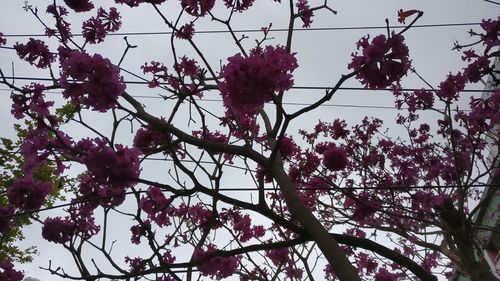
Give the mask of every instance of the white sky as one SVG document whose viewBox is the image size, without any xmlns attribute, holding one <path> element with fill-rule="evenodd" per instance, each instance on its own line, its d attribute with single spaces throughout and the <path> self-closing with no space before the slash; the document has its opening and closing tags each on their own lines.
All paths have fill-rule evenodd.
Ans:
<svg viewBox="0 0 500 281">
<path fill-rule="evenodd" d="M 385 26 L 384 19 L 388 18 L 392 25 L 397 25 L 397 9 L 419 9 L 426 13 L 417 24 L 476 23 L 485 18 L 498 16 L 500 6 L 477 0 L 427 0 L 329 1 L 331 6 L 338 11 L 338 16 L 325 11 L 317 12 L 314 18 L 313 27 L 340 27 Z M 364 35 L 386 33 L 385 29 L 371 30 L 300 31 L 294 34 L 293 50 L 297 53 L 299 67 L 294 73 L 296 86 L 329 86 L 335 83 L 342 73 L 346 73 L 350 55 L 355 49 L 355 42 Z M 466 32 L 471 28 L 478 30 L 479 26 L 461 26 L 455 27 L 416 28 L 405 33 L 414 67 L 435 87 L 450 71 L 455 72 L 464 66 L 460 60 L 461 53 L 451 50 L 455 41 L 463 43 L 471 42 Z M 139 47 L 130 51 L 124 62 L 123 67 L 140 75 L 140 65 L 147 61 L 156 60 L 165 62 L 170 69 L 172 60 L 169 48 L 169 35 L 129 36 L 129 42 Z M 20 245 L 26 246 L 36 244 L 40 252 L 32 264 L 19 266 L 30 276 L 36 277 L 43 281 L 58 280 L 39 270 L 37 266 L 46 266 L 49 258 L 62 267 L 72 264 L 61 247 L 42 240 L 38 225 L 26 229 L 27 240 Z M 274 28 L 285 28 L 288 22 L 286 5 L 279 5 L 270 0 L 258 0 L 248 12 L 234 17 L 234 29 L 258 29 L 272 22 Z M 330 120 L 341 117 L 353 123 L 367 115 L 389 120 L 394 119 L 395 111 L 384 109 L 365 109 L 342 107 L 322 107 L 291 125 L 290 132 L 295 133 L 298 128 L 311 129 L 318 119 Z M 22 0 L 2 0 L 0 16 L 0 32 L 7 34 L 42 34 L 44 30 L 34 17 L 22 10 Z M 147 32 L 167 30 L 150 6 L 144 5 L 137 9 L 130 9 L 126 6 L 117 6 L 123 17 L 123 25 L 120 32 Z M 226 59 L 237 51 L 228 34 L 197 34 L 193 37 L 216 70 L 221 60 L 224 65 Z M 392 106 L 394 102 L 389 92 L 339 91 L 331 103 L 342 104 Z M 12 50 L 0 49 L 0 66 L 6 75 L 11 75 L 11 62 L 14 61 L 15 75 L 31 77 L 48 77 L 47 71 L 34 71 L 28 64 L 17 59 Z M 109 37 L 103 44 L 89 48 L 89 52 L 98 52 L 109 58 L 112 62 L 117 63 L 124 48 L 122 36 Z M 13 119 L 10 115 L 9 91 L 0 90 L 0 120 L 1 136 L 11 137 Z M 309 102 L 317 98 L 324 91 L 294 90 L 285 96 L 288 102 Z M 179 5 L 177 0 L 169 0 L 161 8 L 171 20 L 176 16 Z M 154 99 L 141 99 L 143 103 L 151 110 L 160 114 L 169 108 Z M 101 121 L 104 115 L 92 113 L 86 115 L 91 124 L 95 124 L 102 132 L 110 125 Z M 225 28 L 202 18 L 196 24 L 196 30 L 220 30 Z M 145 87 L 127 86 L 131 94 L 154 96 L 159 91 L 149 91 Z M 426 86 L 410 74 L 403 82 L 403 87 L 414 88 Z M 76 21 L 95 15 L 94 11 L 80 15 L 71 14 L 70 19 L 75 20 L 73 32 L 78 33 L 80 24 Z M 51 19 L 44 13 L 46 5 L 53 1 L 39 0 L 32 3 L 37 5 L 43 18 L 52 23 Z M 259 33 L 248 33 L 249 39 L 243 41 L 245 47 L 250 48 L 254 45 L 254 38 L 261 38 Z M 224 182 L 229 185 L 244 186 L 252 182 L 242 183 L 240 179 L 228 177 Z M 154 177 L 158 169 L 153 162 L 150 169 L 143 168 L 143 175 Z M 284 44 L 283 33 L 271 33 L 276 38 L 268 44 Z M 192 50 L 180 44 L 177 50 L 179 56 L 193 54 Z M 8 37 L 8 47 L 18 41 L 24 44 L 28 37 Z M 73 128 L 67 128 L 83 138 L 88 132 Z M 350 79 L 344 86 L 360 87 L 359 82 Z M 109 6 L 113 1 L 94 1 L 95 5 Z M 208 105 L 216 111 L 221 111 L 221 103 Z M 125 234 L 117 239 L 129 241 L 128 225 Z M 220 99 L 216 92 L 205 95 L 211 99 Z M 226 10 L 216 9 L 215 14 L 222 15 Z M 322 4 L 324 0 L 312 1 L 311 5 Z M 130 139 L 123 127 L 123 139 Z M 46 214 L 54 217 L 58 211 L 51 211 Z M 187 22 L 191 19 L 185 16 L 182 21 Z M 16 81 L 19 87 L 25 81 Z M 297 21 L 296 27 L 301 27 L 301 22 Z M 482 85 L 477 85 L 476 89 L 482 89 Z M 299 109 L 295 106 L 289 109 Z"/>
</svg>

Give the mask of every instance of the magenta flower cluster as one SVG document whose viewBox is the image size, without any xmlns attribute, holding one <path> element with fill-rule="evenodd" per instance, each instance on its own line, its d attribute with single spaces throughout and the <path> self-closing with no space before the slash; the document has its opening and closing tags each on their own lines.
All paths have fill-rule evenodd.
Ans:
<svg viewBox="0 0 500 281">
<path fill-rule="evenodd" d="M 298 11 L 297 13 L 303 22 L 303 27 L 307 28 L 311 26 L 312 22 L 313 22 L 311 18 L 314 16 L 312 10 L 311 10 L 307 0 L 299 0 L 296 4 L 297 9 Z"/>
<path fill-rule="evenodd" d="M 101 198 L 99 201 L 101 205 L 109 207 L 117 206 L 123 202 L 125 197 L 124 190 L 136 184 L 135 180 L 140 176 L 140 164 L 139 155 L 141 154 L 139 150 L 135 148 L 128 148 L 118 144 L 112 149 L 106 140 L 102 139 L 83 139 L 76 144 L 75 148 L 84 152 L 78 159 L 87 167 L 87 171 L 80 176 L 80 192 L 84 197 L 97 198 Z"/>
<path fill-rule="evenodd" d="M 236 256 L 224 257 L 219 256 L 215 256 L 202 263 L 197 266 L 198 270 L 205 276 L 210 276 L 218 280 L 231 276 L 235 273 L 239 263 L 240 257 Z M 216 251 L 217 249 L 212 245 L 208 245 L 206 250 L 197 247 L 194 251 L 192 259 L 196 261 L 202 260 L 207 255 Z"/>
<path fill-rule="evenodd" d="M 40 208 L 44 202 L 46 197 L 52 189 L 52 185 L 50 182 L 46 182 L 35 179 L 30 175 L 26 175 L 26 176 L 16 179 L 11 187 L 7 189 L 6 195 L 11 205 L 23 210 L 35 210 Z"/>
<path fill-rule="evenodd" d="M 25 60 L 38 68 L 47 68 L 50 64 L 54 62 L 56 55 L 53 53 L 51 53 L 47 45 L 42 41 L 34 38 L 30 38 L 26 44 L 15 43 L 14 48 L 20 58 Z"/>
<path fill-rule="evenodd" d="M 87 53 L 60 48 L 59 52 L 61 59 L 61 74 L 60 83 L 64 90 L 63 94 L 65 98 L 69 98 L 75 103 L 96 111 L 104 112 L 111 108 L 115 108 L 118 97 L 122 95 L 126 87 L 122 77 L 119 74 L 119 68 L 97 53 L 91 56 Z"/>
<path fill-rule="evenodd" d="M 12 261 L 8 258 L 5 259 L 1 261 L 0 262 L 0 280 L 7 281 L 22 281 L 24 277 L 24 274 L 20 271 L 15 270 Z"/>
<path fill-rule="evenodd" d="M 116 8 L 112 7 L 107 13 L 103 8 L 99 8 L 97 12 L 97 16 L 93 17 L 86 21 L 82 25 L 82 34 L 86 41 L 87 42 L 93 44 L 99 43 L 104 41 L 104 39 L 109 32 L 114 32 L 118 31 L 121 25 L 121 17 Z"/>
<path fill-rule="evenodd" d="M 93 3 L 89 0 L 64 0 L 65 4 L 76 12 L 84 12 L 89 11 L 94 8 L 94 7 Z"/>
<path fill-rule="evenodd" d="M 263 107 L 264 103 L 271 101 L 274 92 L 285 91 L 291 88 L 293 84 L 291 72 L 298 67 L 296 59 L 294 55 L 286 51 L 284 47 L 267 46 L 263 49 L 258 48 L 253 50 L 251 54 L 246 58 L 239 54 L 228 58 L 228 64 L 223 67 L 220 75 L 223 81 L 219 83 L 219 88 L 223 97 L 225 106 L 235 111 L 250 115 L 254 115 Z"/>
<path fill-rule="evenodd" d="M 356 77 L 365 87 L 373 89 L 379 89 L 386 88 L 394 83 L 398 83 L 403 76 L 405 76 L 410 67 L 409 52 L 408 48 L 404 42 L 404 37 L 401 35 L 394 34 L 389 39 L 384 35 L 379 35 L 375 37 L 369 42 L 369 35 L 360 39 L 357 44 L 358 49 L 362 49 L 361 53 L 356 52 L 352 54 L 352 61 L 347 67 L 356 71 Z"/>
</svg>

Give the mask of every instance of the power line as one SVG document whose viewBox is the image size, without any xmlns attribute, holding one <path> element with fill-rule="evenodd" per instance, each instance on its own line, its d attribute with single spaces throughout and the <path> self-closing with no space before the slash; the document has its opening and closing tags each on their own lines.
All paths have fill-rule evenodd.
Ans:
<svg viewBox="0 0 500 281">
<path fill-rule="evenodd" d="M 392 91 L 394 90 L 389 88 L 379 89 L 372 89 L 361 87 L 338 87 L 337 90 L 356 91 Z M 6 76 L 3 78 L 10 80 L 12 79 L 17 80 L 44 81 L 53 81 L 53 78 L 33 77 L 16 77 Z M 332 89 L 332 87 L 326 86 L 292 86 L 291 89 L 306 90 L 327 90 Z M 498 91 L 494 89 L 487 90 L 489 89 L 479 90 L 469 89 L 465 89 L 459 92 L 475 93 L 494 92 Z M 406 91 L 418 91 L 422 90 L 427 91 L 433 91 L 436 89 L 424 88 L 402 88 L 397 90 Z M 150 83 L 147 81 L 124 81 L 125 84 L 147 85 Z M 160 85 L 169 85 L 166 83 L 160 83 Z"/>
<path fill-rule="evenodd" d="M 323 27 L 301 28 L 294 28 L 293 31 L 329 31 L 362 30 L 387 29 L 387 26 L 361 26 L 339 27 Z M 427 24 L 413 25 L 412 28 L 425 28 L 448 27 L 470 26 L 481 25 L 477 22 L 470 22 L 466 23 L 449 23 Z M 138 36 L 161 35 L 172 35 L 172 31 L 156 31 L 151 32 L 123 32 L 109 33 L 108 36 Z M 6 34 L 2 37 L 47 37 L 47 34 Z M 214 34 L 229 33 L 229 30 L 202 30 L 198 31 L 195 31 L 194 34 Z M 241 29 L 233 30 L 234 33 L 258 33 L 263 31 L 259 28 L 255 29 Z M 270 29 L 269 32 L 288 32 L 289 28 L 277 28 L 275 29 Z M 407 27 L 403 25 L 393 25 L 388 28 L 395 29 L 402 29 Z M 73 34 L 73 36 L 82 37 L 81 33 Z"/>
<path fill-rule="evenodd" d="M 299 191 L 319 191 L 324 190 L 328 191 L 343 190 L 392 190 L 402 189 L 406 190 L 411 189 L 439 189 L 437 188 L 445 189 L 467 187 L 465 188 L 483 187 L 490 186 L 495 187 L 499 187 L 499 184 L 476 184 L 472 185 L 435 185 L 413 186 L 373 187 L 337 187 L 323 188 L 319 187 L 315 188 L 295 188 Z M 8 215 L 0 216 L 0 219 L 7 219 L 21 216 L 28 215 L 75 205 L 83 203 L 91 202 L 114 197 L 132 195 L 138 193 L 147 193 L 147 190 L 139 190 L 137 191 L 130 191 L 112 195 L 94 197 L 90 198 L 76 200 L 72 202 L 69 202 L 38 209 L 39 210 L 31 210 Z M 262 190 L 265 191 L 279 191 L 279 188 L 247 188 L 244 187 L 240 188 L 218 188 L 217 191 L 241 192 L 258 191 Z"/>
<path fill-rule="evenodd" d="M 332 107 L 351 108 L 355 108 L 366 109 L 364 108 L 373 109 L 381 109 L 398 110 L 393 106 L 387 106 L 365 105 L 343 104 L 337 104 L 325 103 L 319 106 L 322 107 Z M 159 96 L 134 95 L 130 95 L 135 98 L 146 99 L 163 99 L 163 97 Z M 287 102 L 282 102 L 283 105 L 300 106 L 308 106 L 312 104 L 308 103 Z M 222 102 L 222 99 L 208 99 L 204 98 L 197 101 L 204 102 Z M 62 92 L 48 91 L 43 92 L 45 93 L 62 94 Z M 9 89 L 0 89 L 0 91 L 12 91 Z M 408 108 L 402 107 L 401 109 L 404 110 Z"/>
</svg>

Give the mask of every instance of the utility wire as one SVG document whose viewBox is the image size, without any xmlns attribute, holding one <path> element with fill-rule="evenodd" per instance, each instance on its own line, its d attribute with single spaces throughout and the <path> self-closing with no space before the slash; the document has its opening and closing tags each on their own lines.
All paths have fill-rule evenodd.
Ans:
<svg viewBox="0 0 500 281">
<path fill-rule="evenodd" d="M 293 31 L 329 31 L 362 30 L 387 29 L 387 26 L 350 26 L 348 27 L 323 27 L 301 28 L 294 28 Z M 171 35 L 173 31 L 155 31 L 151 32 L 119 32 L 106 34 L 109 36 L 138 36 L 161 35 Z M 427 28 L 446 27 L 469 26 L 481 25 L 477 22 L 469 22 L 467 23 L 451 23 L 429 24 L 412 25 L 412 28 Z M 6 34 L 2 37 L 47 37 L 47 34 Z M 202 30 L 198 31 L 195 31 L 194 34 L 212 34 L 229 33 L 229 30 Z M 255 33 L 262 32 L 262 29 L 258 28 L 259 29 L 241 29 L 233 30 L 234 33 Z M 288 32 L 289 28 L 277 28 L 275 29 L 270 29 L 269 32 Z M 393 25 L 388 28 L 395 29 L 402 29 L 407 27 L 403 25 Z M 73 36 L 82 37 L 81 32 L 76 34 L 72 34 Z"/>
<path fill-rule="evenodd" d="M 338 87 L 337 90 L 356 91 L 394 91 L 390 88 L 378 89 L 372 89 L 361 87 Z M 4 78 L 8 80 L 14 79 L 15 80 L 45 81 L 53 81 L 53 78 L 31 77 L 19 77 L 5 76 Z M 291 89 L 306 90 L 327 90 L 332 89 L 332 87 L 324 86 L 292 86 Z M 499 90 L 491 89 L 478 90 L 472 89 L 465 89 L 460 92 L 474 93 L 495 92 Z M 398 90 L 405 91 L 417 91 L 421 90 L 428 91 L 434 91 L 434 89 L 426 88 L 402 88 Z M 125 84 L 133 84 L 146 85 L 150 83 L 146 81 L 124 81 Z M 169 85 L 166 83 L 160 83 L 160 85 Z"/>
<path fill-rule="evenodd" d="M 319 191 L 324 190 L 328 191 L 343 190 L 393 190 L 402 189 L 406 190 L 411 189 L 435 189 L 439 188 L 444 189 L 467 187 L 469 188 L 490 186 L 491 187 L 499 187 L 499 184 L 475 184 L 466 186 L 462 185 L 439 185 L 417 186 L 411 186 L 405 187 L 401 186 L 387 187 L 350 187 L 310 188 L 295 188 L 300 191 Z M 91 202 L 103 199 L 111 198 L 117 196 L 130 195 L 138 193 L 147 193 L 147 190 L 139 190 L 137 191 L 131 191 L 118 194 L 76 200 L 72 202 L 69 202 L 42 208 L 35 210 L 30 210 L 9 215 L 0 216 L 0 219 L 6 219 L 43 212 L 45 211 L 67 207 L 83 203 Z M 264 190 L 265 191 L 280 191 L 276 188 L 265 188 L 261 189 L 257 188 L 244 188 L 219 188 L 218 191 L 223 191 L 244 192 Z"/>
<path fill-rule="evenodd" d="M 337 107 L 344 108 L 375 109 L 381 109 L 398 110 L 393 106 L 387 106 L 365 105 L 343 104 L 337 104 L 325 103 L 319 106 L 322 107 Z M 142 99 L 163 99 L 163 97 L 159 96 L 135 95 L 131 95 L 132 97 Z M 300 106 L 308 106 L 312 104 L 308 103 L 287 102 L 282 102 L 283 105 Z M 222 99 L 210 99 L 203 98 L 197 102 L 222 102 Z M 43 92 L 45 93 L 58 94 L 62 94 L 62 92 L 48 91 Z M 11 91 L 11 89 L 0 89 L 0 91 Z M 401 110 L 405 110 L 409 108 L 406 107 L 401 107 Z M 466 111 L 471 111 L 469 110 L 463 110 Z M 438 110 L 443 110 L 442 108 Z"/>
</svg>

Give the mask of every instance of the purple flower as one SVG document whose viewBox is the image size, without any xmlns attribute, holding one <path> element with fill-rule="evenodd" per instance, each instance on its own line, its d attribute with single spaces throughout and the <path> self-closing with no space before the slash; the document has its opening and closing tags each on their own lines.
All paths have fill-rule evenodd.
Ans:
<svg viewBox="0 0 500 281">
<path fill-rule="evenodd" d="M 65 98 L 71 98 L 75 104 L 80 104 L 87 108 L 91 108 L 97 111 L 104 112 L 112 108 L 115 108 L 118 97 L 122 95 L 126 87 L 122 77 L 119 74 L 119 68 L 98 54 L 91 56 L 83 52 L 60 49 L 60 57 L 62 58 L 61 69 L 62 67 L 60 83 L 64 90 L 63 94 Z"/>
<path fill-rule="evenodd" d="M 92 2 L 88 0 L 64 0 L 65 4 L 76 12 L 84 12 L 89 11 L 94 8 L 94 6 Z"/>
<path fill-rule="evenodd" d="M 324 151 L 323 156 L 323 164 L 324 164 L 326 168 L 330 169 L 332 171 L 338 171 L 344 169 L 347 165 L 348 164 L 347 155 L 345 150 L 334 145 L 331 145 Z"/>
<path fill-rule="evenodd" d="M 410 68 L 410 61 L 408 57 L 409 53 L 408 48 L 404 43 L 404 36 L 393 34 L 391 38 L 387 39 L 385 35 L 379 35 L 373 38 L 370 44 L 369 40 L 369 36 L 364 37 L 359 40 L 357 44 L 357 49 L 362 48 L 362 53 L 360 54 L 357 52 L 352 54 L 352 61 L 347 68 L 357 71 L 356 78 L 368 88 L 375 89 L 385 88 L 398 81 L 404 76 Z"/>
<path fill-rule="evenodd" d="M 0 280 L 5 281 L 19 281 L 23 280 L 24 276 L 24 274 L 20 271 L 16 271 L 13 264 L 9 258 L 6 259 L 1 261 L 0 262 L 0 270 L 1 268 L 0 275 Z"/>
<path fill-rule="evenodd" d="M 180 27 L 176 33 L 175 36 L 180 39 L 188 40 L 192 39 L 193 36 L 195 31 L 193 22 L 190 22 Z"/>
<path fill-rule="evenodd" d="M 63 219 L 60 217 L 53 218 L 48 218 L 44 221 L 44 225 L 42 228 L 42 237 L 48 241 L 56 243 L 62 244 L 66 243 L 70 241 L 75 232 L 75 223 L 67 218 Z"/>
<path fill-rule="evenodd" d="M 211 258 L 203 263 L 197 266 L 198 270 L 205 276 L 210 276 L 218 280 L 228 277 L 234 274 L 236 271 L 240 258 L 236 256 L 226 257 L 222 257 L 216 256 Z M 193 255 L 193 260 L 200 260 L 204 258 L 208 254 L 215 252 L 217 249 L 212 245 L 208 245 L 206 251 L 199 248 L 195 248 Z"/>
<path fill-rule="evenodd" d="M 221 77 L 224 81 L 219 83 L 219 87 L 226 107 L 238 112 L 250 115 L 255 115 L 259 109 L 263 107 L 264 103 L 271 101 L 272 95 L 275 91 L 284 91 L 289 89 L 293 86 L 293 81 L 291 73 L 298 66 L 294 55 L 287 52 L 284 47 L 277 47 L 267 46 L 264 50 L 260 49 L 254 49 L 249 57 L 245 58 L 238 54 L 232 57 L 228 58 L 228 64 L 224 66 L 221 72 Z"/>
<path fill-rule="evenodd" d="M 20 58 L 25 60 L 38 68 L 47 68 L 51 63 L 55 61 L 55 54 L 50 52 L 47 45 L 43 41 L 36 39 L 30 38 L 26 44 L 15 43 L 14 47 L 17 53 Z"/>
<path fill-rule="evenodd" d="M 296 4 L 296 6 L 298 10 L 298 14 L 301 19 L 303 22 L 303 27 L 310 27 L 311 23 L 314 22 L 310 19 L 314 16 L 312 11 L 311 10 L 307 0 L 299 0 Z"/>
<path fill-rule="evenodd" d="M 52 184 L 49 182 L 45 182 L 34 179 L 31 175 L 27 175 L 16 179 L 11 187 L 7 190 L 6 194 L 10 204 L 14 206 L 23 210 L 35 210 L 40 208 L 44 202 L 46 197 L 52 188 Z"/>
<path fill-rule="evenodd" d="M 255 0 L 224 0 L 225 6 L 228 8 L 232 8 L 237 11 L 240 12 L 242 12 L 246 10 L 253 5 L 253 4 Z"/>
</svg>

